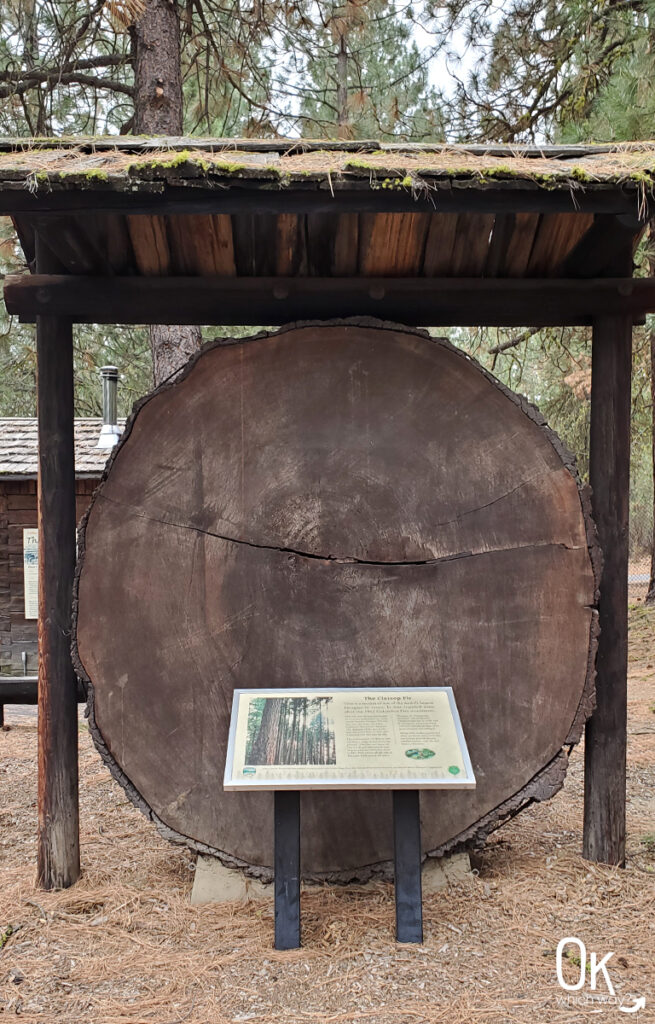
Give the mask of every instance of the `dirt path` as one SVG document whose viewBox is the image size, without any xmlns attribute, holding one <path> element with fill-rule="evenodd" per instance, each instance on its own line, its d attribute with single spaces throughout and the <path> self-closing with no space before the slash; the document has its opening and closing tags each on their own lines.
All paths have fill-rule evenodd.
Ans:
<svg viewBox="0 0 655 1024">
<path fill-rule="evenodd" d="M 382 884 L 372 889 L 319 889 L 303 895 L 303 950 L 279 954 L 271 948 L 272 901 L 198 908 L 188 905 L 193 866 L 189 852 L 163 842 L 108 775 L 80 722 L 83 879 L 72 890 L 45 894 L 34 887 L 36 791 L 36 728 L 30 716 L 0 735 L 0 944 L 0 1014 L 8 1019 L 69 1024 L 228 1024 L 312 1024 L 447 1024 L 655 1020 L 655 614 L 638 607 L 631 611 L 630 653 L 628 866 L 624 872 L 589 864 L 580 857 L 582 805 L 582 750 L 576 750 L 565 788 L 552 802 L 531 808 L 493 836 L 486 850 L 476 858 L 476 873 L 467 882 L 425 899 L 426 941 L 424 947 L 397 946 L 393 940 L 394 907 L 391 887 Z M 609 968 L 618 1001 L 630 1006 L 638 996 L 646 996 L 647 1008 L 630 1016 L 619 1012 L 617 1003 L 596 1001 L 587 983 L 583 992 L 566 993 L 556 983 L 555 954 L 559 939 L 575 934 L 600 958 L 612 950 Z M 565 976 L 574 981 L 580 969 L 569 959 Z M 608 996 L 601 974 L 595 997 Z"/>
</svg>

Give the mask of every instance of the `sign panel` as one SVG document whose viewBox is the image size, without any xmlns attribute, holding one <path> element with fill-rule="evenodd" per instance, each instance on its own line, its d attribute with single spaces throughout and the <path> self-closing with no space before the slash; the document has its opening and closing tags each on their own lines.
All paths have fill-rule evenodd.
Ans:
<svg viewBox="0 0 655 1024">
<path fill-rule="evenodd" d="M 278 689 L 235 690 L 234 694 L 224 787 L 231 790 L 369 788 L 473 788 L 476 783 L 451 687 L 382 688 Z"/>
<path fill-rule="evenodd" d="M 38 528 L 23 528 L 23 558 L 24 580 L 24 611 L 25 619 L 38 619 Z"/>
</svg>

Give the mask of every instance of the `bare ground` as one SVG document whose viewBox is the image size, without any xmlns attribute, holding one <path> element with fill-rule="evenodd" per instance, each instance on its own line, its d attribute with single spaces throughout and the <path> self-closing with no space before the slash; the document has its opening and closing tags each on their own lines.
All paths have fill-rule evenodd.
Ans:
<svg viewBox="0 0 655 1024">
<path fill-rule="evenodd" d="M 631 612 L 628 778 L 628 861 L 625 871 L 593 865 L 580 858 L 583 751 L 576 750 L 564 790 L 550 803 L 533 806 L 493 836 L 469 880 L 424 900 L 426 943 L 421 947 L 396 945 L 393 938 L 394 910 L 392 887 L 318 888 L 303 895 L 303 949 L 283 954 L 272 950 L 272 899 L 197 908 L 189 905 L 194 860 L 187 851 L 167 844 L 129 803 L 101 763 L 82 722 L 80 755 L 83 879 L 71 890 L 45 894 L 34 886 L 36 806 L 36 731 L 34 717 L 7 712 L 14 725 L 0 735 L 0 1016 L 28 1021 L 85 1024 L 198 1024 L 334 1022 L 341 1024 L 499 1024 L 509 1022 L 655 1021 L 655 613 L 636 605 Z M 613 951 L 609 967 L 617 1001 L 600 1002 L 587 983 L 583 992 L 564 993 L 556 981 L 555 951 L 560 938 L 575 934 L 600 956 Z M 648 1005 L 630 1017 L 619 1016 L 618 1002 L 631 1006 L 640 995 Z M 565 969 L 572 982 L 580 968 L 569 959 Z M 608 994 L 601 975 L 596 996 Z"/>
</svg>

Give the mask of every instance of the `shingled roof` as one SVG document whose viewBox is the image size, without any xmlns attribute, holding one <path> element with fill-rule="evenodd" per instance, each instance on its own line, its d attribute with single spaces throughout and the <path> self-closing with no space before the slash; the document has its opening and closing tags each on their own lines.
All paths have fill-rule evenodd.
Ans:
<svg viewBox="0 0 655 1024">
<path fill-rule="evenodd" d="M 38 470 L 37 418 L 0 418 L 0 478 L 36 478 Z M 110 454 L 110 450 L 96 448 L 102 425 L 102 419 L 98 417 L 75 418 L 75 443 L 76 475 L 84 477 L 100 477 Z M 125 421 L 121 420 L 119 424 L 122 430 Z"/>
<path fill-rule="evenodd" d="M 655 175 L 655 142 L 585 145 L 526 146 L 384 143 L 374 140 L 353 141 L 280 139 L 237 139 L 96 137 L 71 139 L 0 139 L 0 189 L 20 184 L 32 191 L 83 186 L 100 190 L 151 190 L 155 181 L 246 180 L 275 183 L 283 187 L 290 183 L 317 184 L 330 189 L 349 181 L 368 182 L 371 188 L 400 186 L 420 190 L 439 186 L 439 182 L 454 181 L 481 186 L 486 182 L 502 180 L 527 183 L 549 189 L 593 187 L 619 184 L 652 185 Z"/>
</svg>

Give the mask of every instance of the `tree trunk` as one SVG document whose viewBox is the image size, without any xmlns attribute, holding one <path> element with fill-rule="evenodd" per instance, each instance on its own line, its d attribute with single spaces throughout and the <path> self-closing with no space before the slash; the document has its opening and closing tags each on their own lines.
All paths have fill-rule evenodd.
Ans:
<svg viewBox="0 0 655 1024">
<path fill-rule="evenodd" d="M 169 0 L 148 0 L 143 16 L 133 27 L 133 37 L 135 44 L 135 104 L 134 133 L 139 134 L 166 135 L 181 135 L 183 106 L 181 72 L 179 15 L 177 5 Z"/>
<path fill-rule="evenodd" d="M 292 717 L 290 737 L 289 747 L 287 759 L 287 763 L 291 764 L 295 763 L 295 755 L 297 739 L 297 731 L 298 711 L 297 702 L 293 700 L 292 709 Z"/>
<path fill-rule="evenodd" d="M 279 706 L 279 713 L 275 744 L 273 760 L 270 762 L 276 764 L 280 763 L 283 748 L 284 732 L 284 723 L 286 716 L 286 699 L 281 699 Z"/>
<path fill-rule="evenodd" d="M 348 128 L 348 114 L 347 53 L 345 27 L 341 32 L 339 44 L 339 50 L 337 58 L 337 98 L 338 120 L 338 138 L 348 138 L 349 133 Z"/>
<path fill-rule="evenodd" d="M 307 751 L 308 731 L 307 727 L 308 715 L 308 700 L 306 697 L 303 701 L 303 730 L 302 753 L 302 763 L 307 765 L 308 749 Z"/>
<path fill-rule="evenodd" d="M 153 363 L 153 377 L 156 386 L 161 383 L 179 370 L 196 351 L 201 347 L 202 336 L 200 328 L 196 326 L 175 326 L 151 325 L 149 329 Z"/>
<path fill-rule="evenodd" d="M 251 760 L 253 764 L 270 764 L 275 763 L 275 753 L 279 729 L 280 715 L 280 706 L 279 702 L 267 700 L 264 705 L 256 739 L 253 745 Z"/>
<path fill-rule="evenodd" d="M 132 36 L 135 49 L 135 101 L 134 134 L 180 136 L 183 129 L 183 99 L 181 71 L 179 9 L 174 0 L 148 0 L 144 14 L 133 27 Z M 154 384 L 158 385 L 179 370 L 200 346 L 202 338 L 200 328 L 196 326 L 173 326 L 151 325 L 150 332 Z"/>
</svg>

